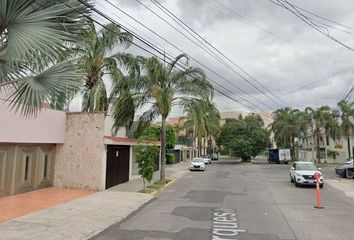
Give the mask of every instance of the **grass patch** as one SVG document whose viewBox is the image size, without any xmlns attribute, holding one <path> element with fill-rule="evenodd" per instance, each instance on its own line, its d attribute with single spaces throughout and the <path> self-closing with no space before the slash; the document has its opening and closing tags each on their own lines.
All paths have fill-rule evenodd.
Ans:
<svg viewBox="0 0 354 240">
<path fill-rule="evenodd" d="M 167 179 L 163 180 L 156 181 L 152 184 L 147 186 L 145 191 L 144 189 L 143 189 L 138 192 L 145 193 L 150 193 L 154 191 L 158 190 L 165 186 L 165 185 L 171 181 L 170 179 Z"/>
<path fill-rule="evenodd" d="M 144 189 L 146 190 L 143 189 L 137 192 L 141 193 L 145 193 L 149 194 L 153 192 L 154 192 L 154 190 L 149 188 Z"/>
<path fill-rule="evenodd" d="M 154 184 L 147 186 L 147 188 L 155 190 L 158 190 L 164 186 L 162 185 L 157 185 Z"/>
<path fill-rule="evenodd" d="M 172 180 L 168 179 L 164 179 L 166 180 L 161 180 L 154 182 L 154 185 L 159 185 L 163 186 Z"/>
</svg>

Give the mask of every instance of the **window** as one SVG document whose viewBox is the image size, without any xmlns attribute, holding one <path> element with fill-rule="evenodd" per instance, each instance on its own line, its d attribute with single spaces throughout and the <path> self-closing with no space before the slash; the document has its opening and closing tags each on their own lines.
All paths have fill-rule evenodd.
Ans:
<svg viewBox="0 0 354 240">
<path fill-rule="evenodd" d="M 25 161 L 25 170 L 24 179 L 25 181 L 28 180 L 28 176 L 29 166 L 29 156 L 26 156 Z"/>
<path fill-rule="evenodd" d="M 330 137 L 326 136 L 326 145 L 329 146 L 329 138 Z"/>
<path fill-rule="evenodd" d="M 48 156 L 46 153 L 44 160 L 44 172 L 43 177 L 46 178 L 47 177 L 48 165 Z"/>
</svg>

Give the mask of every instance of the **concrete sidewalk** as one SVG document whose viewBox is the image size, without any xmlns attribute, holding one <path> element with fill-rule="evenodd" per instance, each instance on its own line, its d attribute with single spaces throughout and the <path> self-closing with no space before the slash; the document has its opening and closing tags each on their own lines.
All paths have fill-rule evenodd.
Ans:
<svg viewBox="0 0 354 240">
<path fill-rule="evenodd" d="M 152 195 L 135 192 L 143 189 L 141 179 L 135 179 L 130 182 L 122 184 L 104 191 L 100 192 L 72 201 L 36 212 L 4 223 L 0 224 L 0 240 L 71 240 L 88 239 L 97 234 L 108 227 L 121 221 L 154 198 Z M 189 163 L 185 162 L 166 167 L 166 177 L 170 179 L 174 179 L 182 177 L 187 171 Z"/>
<path fill-rule="evenodd" d="M 0 224 L 0 240 L 7 240 L 72 240 L 87 239 L 97 234 L 108 227 L 119 222 L 143 205 L 154 198 L 147 194 L 138 193 L 118 192 L 106 190 L 106 191 L 99 192 L 86 197 L 27 215 L 5 223 Z"/>
<path fill-rule="evenodd" d="M 328 179 L 324 182 L 335 188 L 342 191 L 349 197 L 353 198 L 354 201 L 354 179 L 336 178 L 338 179 Z"/>
</svg>

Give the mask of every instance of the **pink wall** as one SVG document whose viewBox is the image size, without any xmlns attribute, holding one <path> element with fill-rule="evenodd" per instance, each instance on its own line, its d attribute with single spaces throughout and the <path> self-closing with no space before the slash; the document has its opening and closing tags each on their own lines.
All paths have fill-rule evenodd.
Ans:
<svg viewBox="0 0 354 240">
<path fill-rule="evenodd" d="M 65 135 L 65 131 L 66 113 L 62 111 L 57 111 L 49 109 L 43 109 L 37 117 L 33 119 L 26 119 L 17 114 L 10 110 L 6 101 L 0 100 L 0 142 L 15 143 L 64 143 Z"/>
</svg>

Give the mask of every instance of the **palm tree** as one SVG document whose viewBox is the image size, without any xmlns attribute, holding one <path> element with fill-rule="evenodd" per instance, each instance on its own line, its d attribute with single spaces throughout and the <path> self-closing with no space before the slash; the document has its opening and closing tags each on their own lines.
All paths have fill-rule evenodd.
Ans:
<svg viewBox="0 0 354 240">
<path fill-rule="evenodd" d="M 78 54 L 81 56 L 79 63 L 86 73 L 85 86 L 83 93 L 82 110 L 91 112 L 94 111 L 107 111 L 108 103 L 108 98 L 105 84 L 103 80 L 103 75 L 108 75 L 114 79 L 119 79 L 123 75 L 119 68 L 123 64 L 128 64 L 132 59 L 132 55 L 120 52 L 110 55 L 114 48 L 120 45 L 124 48 L 129 47 L 132 41 L 132 36 L 130 33 L 121 31 L 120 27 L 113 23 L 105 25 L 104 28 L 97 31 L 93 22 L 91 21 L 88 27 L 81 32 L 81 33 L 84 38 L 81 45 L 78 50 Z M 114 85 L 116 81 L 112 81 Z"/>
<path fill-rule="evenodd" d="M 274 112 L 273 113 L 274 122 L 271 125 L 271 129 L 274 133 L 274 137 L 278 147 L 291 147 L 292 151 L 292 158 L 294 159 L 296 158 L 295 149 L 295 140 L 300 134 L 302 127 L 303 129 L 302 114 L 298 109 L 284 108 L 283 109 L 279 109 Z"/>
<path fill-rule="evenodd" d="M 72 61 L 63 61 L 68 55 L 71 44 L 76 44 L 79 40 L 78 32 L 85 25 L 84 16 L 80 13 L 88 13 L 87 7 L 75 1 L 66 1 L 63 3 L 56 1 L 1 0 L 0 3 L 0 93 L 5 94 L 11 105 L 16 111 L 20 111 L 22 115 L 27 117 L 34 116 L 40 111 L 41 107 L 44 102 L 63 101 L 62 96 L 67 91 L 72 91 L 78 88 L 80 84 L 79 80 L 82 76 Z"/>
<path fill-rule="evenodd" d="M 146 58 L 139 57 L 136 61 L 141 65 L 141 69 L 137 73 L 131 72 L 127 77 L 120 80 L 116 88 L 113 89 L 112 94 L 117 97 L 113 104 L 112 111 L 112 115 L 114 120 L 113 129 L 113 133 L 123 126 L 130 127 L 133 121 L 135 112 L 139 109 L 148 108 L 139 118 L 139 122 L 138 131 L 141 131 L 160 115 L 161 117 L 161 172 L 160 176 L 161 180 L 165 180 L 166 148 L 166 120 L 173 106 L 179 105 L 182 106 L 186 104 L 192 99 L 209 99 L 213 94 L 213 90 L 204 73 L 200 68 L 191 67 L 181 70 L 177 68 L 178 64 L 184 59 L 189 60 L 185 54 L 181 54 L 167 65 L 161 62 L 156 57 Z"/>
<path fill-rule="evenodd" d="M 329 130 L 329 126 L 333 123 L 333 118 L 331 109 L 327 106 L 322 106 L 322 107 L 315 109 L 308 107 L 304 111 L 308 114 L 309 118 L 310 125 L 313 130 L 314 136 L 316 137 L 317 155 L 318 163 L 321 163 L 320 148 L 320 139 L 321 139 L 323 135 L 323 131 L 324 131 L 328 134 Z"/>
<path fill-rule="evenodd" d="M 206 141 L 209 137 L 209 141 L 208 148 L 211 153 L 211 146 L 212 138 L 216 139 L 217 136 L 220 130 L 220 114 L 215 104 L 208 100 L 200 100 L 196 99 L 198 100 L 193 100 L 184 105 L 184 112 L 187 113 L 187 119 L 184 125 L 188 130 L 188 132 L 193 132 L 197 138 L 198 146 L 198 153 L 199 155 L 203 154 L 202 149 L 202 140 Z"/>
<path fill-rule="evenodd" d="M 332 157 L 334 162 L 335 162 L 336 158 L 336 157 L 340 155 L 338 151 L 332 150 L 328 150 L 327 152 L 327 156 L 330 157 Z"/>
<path fill-rule="evenodd" d="M 349 159 L 351 156 L 351 151 L 350 142 L 351 132 L 354 127 L 353 119 L 354 115 L 354 102 L 348 103 L 347 101 L 343 100 L 342 100 L 337 104 L 341 112 L 341 127 L 342 131 L 347 138 L 348 148 L 348 153 Z"/>
</svg>

